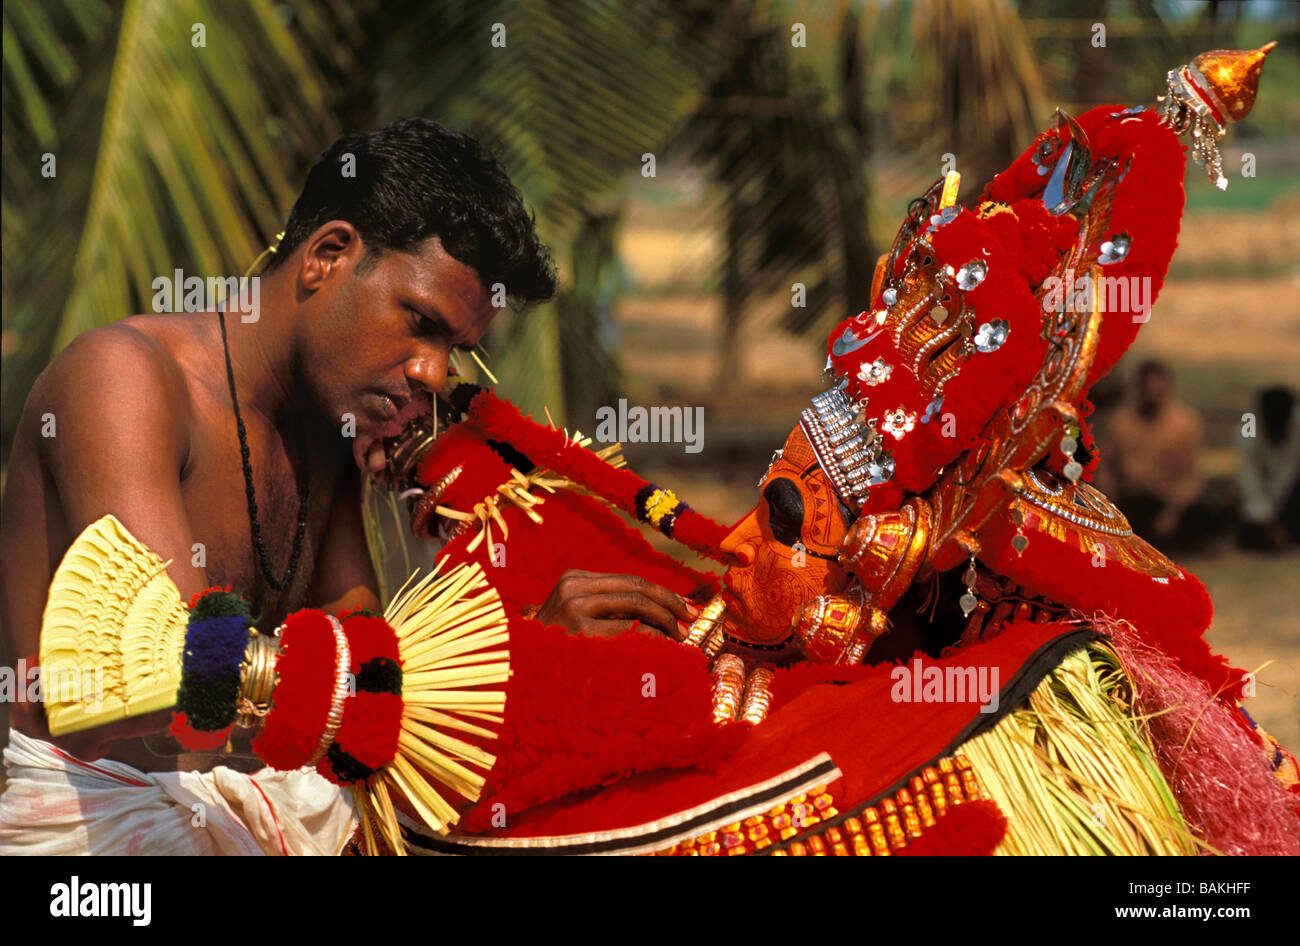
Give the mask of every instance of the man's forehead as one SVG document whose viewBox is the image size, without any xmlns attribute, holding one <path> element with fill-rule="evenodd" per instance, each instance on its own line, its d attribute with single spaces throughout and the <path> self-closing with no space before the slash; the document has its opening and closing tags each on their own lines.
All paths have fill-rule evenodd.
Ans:
<svg viewBox="0 0 1300 946">
<path fill-rule="evenodd" d="M 471 267 L 454 258 L 443 249 L 437 237 L 425 242 L 418 253 L 408 256 L 409 265 L 405 274 L 411 290 L 430 304 L 444 310 L 443 315 L 449 318 L 467 317 L 477 322 L 490 319 L 494 312 L 490 302 L 490 293 L 477 272 Z M 444 311 L 450 305 L 456 306 L 455 311 Z"/>
</svg>

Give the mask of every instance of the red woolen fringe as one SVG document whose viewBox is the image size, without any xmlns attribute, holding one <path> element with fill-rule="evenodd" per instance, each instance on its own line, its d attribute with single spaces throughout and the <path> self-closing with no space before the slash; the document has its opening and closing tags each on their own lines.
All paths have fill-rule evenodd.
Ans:
<svg viewBox="0 0 1300 946">
<path fill-rule="evenodd" d="M 282 654 L 277 665 L 279 680 L 273 696 L 273 707 L 252 746 L 257 755 L 270 766 L 283 770 L 293 770 L 308 764 L 316 750 L 328 719 L 335 676 L 336 646 L 331 622 L 323 612 L 316 610 L 303 610 L 287 617 L 281 637 Z"/>
<path fill-rule="evenodd" d="M 1186 149 L 1152 109 L 1135 114 L 1115 115 L 1126 110 L 1122 105 L 1101 105 L 1081 115 L 1077 121 L 1089 137 L 1093 161 L 1115 158 L 1128 168 L 1112 197 L 1106 237 L 1126 231 L 1133 240 L 1127 256 L 1121 261 L 1104 266 L 1104 276 L 1150 278 L 1149 301 L 1153 302 L 1161 287 L 1175 248 L 1184 206 L 1183 184 Z M 987 187 L 982 198 L 1009 203 L 1041 195 L 1048 177 L 1038 175 L 1032 156 L 1042 141 L 1058 136 L 1056 130 L 1042 133 L 1022 155 Z M 1108 372 L 1133 341 L 1142 323 L 1133 321 L 1131 313 L 1115 313 L 1104 317 L 1097 350 L 1083 389 L 1087 391 Z"/>
<path fill-rule="evenodd" d="M 1097 627 L 1110 635 L 1126 669 L 1138 711 L 1148 717 L 1147 726 L 1159 762 L 1193 831 L 1221 853 L 1233 855 L 1300 855 L 1300 821 L 1293 807 L 1293 797 L 1272 773 L 1266 752 L 1237 721 L 1230 702 L 1212 692 L 1204 681 L 1187 673 L 1127 622 L 1101 620 Z"/>
<path fill-rule="evenodd" d="M 997 804 L 991 800 L 975 800 L 951 807 L 943 817 L 939 818 L 934 826 L 924 831 L 919 838 L 909 840 L 907 846 L 894 852 L 897 856 L 991 856 L 1006 834 L 1007 821 Z"/>
<path fill-rule="evenodd" d="M 1091 554 L 1032 528 L 1037 513 L 1027 506 L 1025 533 L 1030 543 L 1023 555 L 1016 555 L 1010 544 L 1015 527 L 1008 518 L 986 525 L 980 559 L 989 567 L 1021 585 L 1097 620 L 1117 617 L 1131 622 L 1146 639 L 1226 698 L 1238 699 L 1246 671 L 1230 666 L 1224 657 L 1214 654 L 1202 636 L 1213 616 L 1213 605 L 1202 583 L 1183 569 L 1165 584 L 1122 564 L 1108 553 L 1105 566 L 1093 567 Z"/>
<path fill-rule="evenodd" d="M 510 466 L 486 443 L 487 439 L 500 439 L 484 432 L 477 424 L 467 420 L 456 424 L 439 436 L 432 448 L 422 457 L 417 468 L 415 480 L 426 487 L 431 486 L 459 466 L 461 471 L 453 482 L 445 488 L 440 498 L 441 504 L 468 512 L 487 496 L 496 495 L 497 487 L 510 479 Z"/>
<path fill-rule="evenodd" d="M 1177 243 L 1185 199 L 1183 187 L 1186 149 L 1153 110 L 1120 119 L 1110 117 L 1118 106 L 1103 106 L 1086 113 L 1079 121 L 1092 137 L 1095 158 L 1111 157 L 1130 162 L 1128 175 L 1117 186 L 1111 206 L 1108 234 L 1127 232 L 1133 240 L 1124 260 L 1103 267 L 1105 276 L 1150 280 L 1149 301 L 1153 302 L 1161 288 Z M 1143 322 L 1135 322 L 1132 313 L 1115 312 L 1105 315 L 1096 354 L 1083 389 L 1087 390 L 1110 370 L 1135 339 Z"/>
<path fill-rule="evenodd" d="M 384 618 L 365 615 L 353 612 L 343 618 L 341 622 L 348 639 L 351 662 L 350 670 L 354 674 L 359 673 L 361 665 L 378 657 L 386 657 L 401 664 L 396 633 Z"/>
<path fill-rule="evenodd" d="M 491 438 L 504 441 L 527 456 L 540 467 L 551 469 L 609 501 L 632 517 L 637 518 L 635 494 L 649 483 L 627 469 L 614 468 L 599 458 L 592 451 L 570 443 L 562 431 L 545 427 L 522 415 L 515 406 L 485 390 L 472 399 L 468 412 L 469 418 L 481 425 Z M 687 510 L 679 515 L 673 528 L 672 538 L 708 557 L 723 562 L 730 560 L 718 547 L 731 530 L 692 510 Z"/>
<path fill-rule="evenodd" d="M 485 541 L 471 554 L 466 549 L 478 531 L 473 530 L 447 544 L 438 557 L 451 566 L 465 562 L 479 562 L 510 613 L 517 614 L 523 607 L 544 603 L 565 571 L 576 569 L 602 573 L 634 574 L 684 596 L 703 599 L 717 589 L 718 577 L 681 564 L 654 549 L 639 532 L 627 526 L 617 513 L 590 497 L 566 490 L 544 495 L 544 502 L 535 509 L 544 521 L 538 526 L 511 504 L 500 510 L 509 528 L 509 538 L 504 543 L 505 560 L 493 560 L 494 548 Z M 500 530 L 493 526 L 494 541 L 501 542 Z"/>
<path fill-rule="evenodd" d="M 495 805 L 504 805 L 507 817 L 539 804 L 645 772 L 675 768 L 708 768 L 739 745 L 749 728 L 743 725 L 718 726 L 711 721 L 712 682 L 703 653 L 657 636 L 631 631 L 609 639 L 568 634 L 561 628 L 521 619 L 510 622 L 511 679 L 507 686 L 505 722 L 498 739 L 485 745 L 498 756 L 478 802 L 462 822 L 468 832 L 491 828 Z"/>
<path fill-rule="evenodd" d="M 371 692 L 358 689 L 345 700 L 343 719 L 334 741 L 340 749 L 371 769 L 378 769 L 392 761 L 397 752 L 404 707 L 402 696 L 387 692 Z M 348 639 L 351 660 L 350 673 L 359 674 L 362 665 L 373 659 L 385 657 L 401 665 L 396 633 L 385 619 L 350 612 L 341 622 Z M 338 784 L 343 784 L 334 771 L 330 758 L 326 756 L 317 764 L 317 771 L 326 778 Z"/>
</svg>

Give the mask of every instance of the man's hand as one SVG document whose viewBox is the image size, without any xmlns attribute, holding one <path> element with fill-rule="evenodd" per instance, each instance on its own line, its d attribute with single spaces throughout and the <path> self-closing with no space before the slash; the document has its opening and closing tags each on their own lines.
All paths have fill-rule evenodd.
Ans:
<svg viewBox="0 0 1300 946">
<path fill-rule="evenodd" d="M 630 629 L 629 620 L 637 620 L 676 641 L 683 637 L 678 621 L 689 625 L 700 611 L 682 597 L 639 576 L 593 573 L 580 570 L 568 570 L 561 577 L 547 600 L 536 615 L 536 619 L 547 625 L 559 624 L 575 632 L 590 636 L 611 636 Z"/>
</svg>

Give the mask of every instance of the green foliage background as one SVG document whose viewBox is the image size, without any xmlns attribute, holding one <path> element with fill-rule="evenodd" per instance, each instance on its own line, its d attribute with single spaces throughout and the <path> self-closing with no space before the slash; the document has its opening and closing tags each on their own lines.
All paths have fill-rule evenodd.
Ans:
<svg viewBox="0 0 1300 946">
<path fill-rule="evenodd" d="M 618 288 L 614 246 L 625 185 L 653 153 L 659 169 L 689 164 L 706 172 L 723 241 L 715 265 L 728 328 L 718 363 L 729 364 L 752 298 L 800 278 L 809 286 L 809 308 L 790 314 L 789 328 L 811 334 L 861 307 L 875 257 L 911 193 L 880 193 L 872 186 L 881 165 L 916 164 L 918 189 L 938 174 L 938 155 L 958 153 L 971 189 L 1021 149 L 1056 104 L 1080 107 L 1102 100 L 1148 101 L 1163 70 L 1202 49 L 1282 39 L 1268 81 L 1295 87 L 1296 8 L 1280 4 L 1264 22 L 1243 20 L 1236 4 L 935 0 L 796 2 L 789 0 L 439 0 L 282 0 L 6 0 L 3 9 L 3 393 L 0 440 L 6 456 L 28 389 L 52 356 L 78 333 L 148 308 L 151 280 L 176 268 L 203 274 L 240 274 L 280 228 L 310 161 L 337 135 L 409 115 L 427 116 L 475 134 L 496 150 L 523 191 L 561 267 L 563 291 L 554 303 L 498 326 L 488 346 L 505 393 L 528 410 L 580 416 L 617 395 L 617 353 L 605 349 L 599 324 Z M 1257 134 L 1295 127 L 1295 99 L 1274 95 L 1251 116 Z M 1087 40 L 1090 22 L 1101 19 L 1124 51 L 1104 70 Z M 507 47 L 492 46 L 493 24 L 505 24 Z M 795 23 L 805 26 L 807 46 L 791 44 Z"/>
</svg>

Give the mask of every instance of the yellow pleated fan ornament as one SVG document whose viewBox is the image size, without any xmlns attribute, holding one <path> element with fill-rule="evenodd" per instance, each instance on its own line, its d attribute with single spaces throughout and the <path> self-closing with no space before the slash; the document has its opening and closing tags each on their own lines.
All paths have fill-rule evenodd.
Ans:
<svg viewBox="0 0 1300 946">
<path fill-rule="evenodd" d="M 43 695 L 50 732 L 60 736 L 174 706 L 181 677 L 181 657 L 188 613 L 178 590 L 165 571 L 167 563 L 132 536 L 111 514 L 98 520 L 83 531 L 67 551 L 52 580 L 43 619 L 39 651 Z"/>
</svg>

